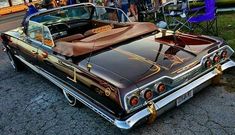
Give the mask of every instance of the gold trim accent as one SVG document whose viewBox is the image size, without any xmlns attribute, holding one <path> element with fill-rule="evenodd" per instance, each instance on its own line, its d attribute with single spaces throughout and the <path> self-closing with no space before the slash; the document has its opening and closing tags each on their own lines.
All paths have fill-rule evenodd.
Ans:
<svg viewBox="0 0 235 135">
<path fill-rule="evenodd" d="M 68 79 L 76 83 L 77 83 L 77 71 L 75 70 L 77 70 L 74 66 L 73 69 L 74 70 L 73 73 L 73 80 L 72 78 L 68 76 L 67 79 Z"/>
<path fill-rule="evenodd" d="M 106 96 L 110 96 L 111 94 L 111 89 L 110 88 L 106 88 L 105 90 L 105 94 Z"/>
<path fill-rule="evenodd" d="M 136 54 L 120 49 L 116 48 L 114 49 L 112 50 L 114 50 L 129 57 L 128 59 L 135 60 L 139 61 L 143 63 L 146 63 L 152 66 L 150 70 L 150 71 L 154 72 L 150 74 L 141 79 L 142 80 L 151 76 L 155 74 L 156 74 L 161 70 L 160 65 L 157 65 L 156 62 L 150 60 Z M 163 68 L 167 70 L 168 70 L 168 68 L 161 66 Z"/>
<path fill-rule="evenodd" d="M 195 61 L 191 63 L 190 64 L 178 69 L 177 70 L 172 72 L 171 74 L 173 74 L 178 73 L 178 74 L 184 71 L 189 69 L 190 68 L 191 68 L 196 65 L 199 61 L 195 60 L 197 61 Z"/>
<path fill-rule="evenodd" d="M 147 108 L 150 113 L 150 115 L 147 122 L 148 124 L 152 124 L 156 119 L 157 117 L 157 113 L 154 102 L 152 101 L 151 101 L 147 104 Z"/>
<path fill-rule="evenodd" d="M 127 51 L 116 48 L 114 49 L 112 50 L 114 50 L 125 55 L 129 57 L 129 59 L 136 60 L 141 62 L 146 63 L 150 65 L 153 65 L 159 72 L 160 70 L 160 65 L 157 65 L 156 62 L 152 61 L 141 56 Z M 163 68 L 165 68 L 164 66 Z"/>
<path fill-rule="evenodd" d="M 173 67 L 174 65 L 183 63 L 185 59 L 186 60 L 188 58 L 181 58 L 176 55 L 166 54 L 160 52 L 156 50 L 152 50 L 155 52 L 159 53 L 164 56 L 170 61 L 172 62 L 171 66 L 169 67 L 168 68 L 168 69 Z"/>
<path fill-rule="evenodd" d="M 92 67 L 93 66 L 89 63 L 88 62 L 87 67 L 88 71 L 90 71 Z"/>
<path fill-rule="evenodd" d="M 217 74 L 212 80 L 212 84 L 214 85 L 218 85 L 222 82 L 220 81 L 223 73 L 222 69 L 221 64 L 217 64 L 215 70 L 214 68 L 214 72 Z"/>
</svg>

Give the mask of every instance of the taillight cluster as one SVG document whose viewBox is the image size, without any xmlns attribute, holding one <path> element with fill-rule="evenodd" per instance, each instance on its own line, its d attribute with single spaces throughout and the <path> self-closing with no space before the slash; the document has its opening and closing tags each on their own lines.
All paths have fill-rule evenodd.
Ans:
<svg viewBox="0 0 235 135">
<path fill-rule="evenodd" d="M 132 96 L 130 99 L 129 105 L 130 104 L 132 106 L 136 106 L 139 102 L 139 98 L 136 96 Z"/>
<path fill-rule="evenodd" d="M 205 60 L 204 65 L 206 69 L 207 67 L 207 69 L 212 67 L 213 64 L 216 64 L 220 62 L 228 57 L 228 53 L 227 50 L 224 50 L 219 53 L 215 53 L 217 54 L 213 55 L 213 57 L 209 57 Z"/>
<path fill-rule="evenodd" d="M 145 100 L 149 100 L 153 98 L 153 94 L 152 90 L 147 88 L 147 89 L 141 91 L 141 98 L 142 96 Z"/>
<path fill-rule="evenodd" d="M 140 100 L 148 101 L 152 99 L 153 99 L 154 95 L 155 92 L 157 96 L 158 95 L 159 95 L 165 92 L 166 91 L 166 87 L 165 84 L 161 83 L 158 83 L 154 85 L 154 90 L 147 88 L 139 92 L 141 93 L 137 94 L 132 94 L 134 95 L 130 96 L 129 101 L 129 105 L 132 106 L 137 106 L 139 104 Z"/>
<path fill-rule="evenodd" d="M 228 52 L 225 50 L 223 50 L 220 55 L 221 57 L 221 59 L 226 59 L 228 56 Z"/>
<path fill-rule="evenodd" d="M 220 61 L 220 57 L 217 53 L 215 56 L 214 54 L 213 61 L 215 63 L 219 63 Z"/>
<path fill-rule="evenodd" d="M 209 58 L 208 57 L 204 64 L 205 66 L 205 68 L 210 68 L 212 65 L 211 59 Z"/>
<path fill-rule="evenodd" d="M 161 83 L 157 84 L 155 84 L 154 87 L 157 93 L 161 94 L 161 93 L 165 92 L 166 88 L 165 84 Z"/>
</svg>

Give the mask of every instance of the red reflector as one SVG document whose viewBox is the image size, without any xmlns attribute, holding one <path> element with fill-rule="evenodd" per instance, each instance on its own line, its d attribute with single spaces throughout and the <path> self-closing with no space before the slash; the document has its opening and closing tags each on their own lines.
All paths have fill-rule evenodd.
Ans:
<svg viewBox="0 0 235 135">
<path fill-rule="evenodd" d="M 150 90 L 146 90 L 144 94 L 144 98 L 147 100 L 148 100 L 152 99 L 153 95 L 152 91 Z"/>
<path fill-rule="evenodd" d="M 205 66 L 206 68 L 210 68 L 212 66 L 211 59 L 210 61 L 209 59 L 205 61 Z"/>
<path fill-rule="evenodd" d="M 222 50 L 221 57 L 221 58 L 225 59 L 227 56 L 227 51 L 225 49 L 223 52 Z"/>
<path fill-rule="evenodd" d="M 133 106 L 137 105 L 139 101 L 138 97 L 137 96 L 133 96 L 130 100 L 130 105 Z"/>
<path fill-rule="evenodd" d="M 215 55 L 213 59 L 214 64 L 215 63 L 219 63 L 220 61 L 220 57 L 217 55 Z"/>
<path fill-rule="evenodd" d="M 166 86 L 162 83 L 158 85 L 157 90 L 158 93 L 162 93 L 166 90 Z"/>
</svg>

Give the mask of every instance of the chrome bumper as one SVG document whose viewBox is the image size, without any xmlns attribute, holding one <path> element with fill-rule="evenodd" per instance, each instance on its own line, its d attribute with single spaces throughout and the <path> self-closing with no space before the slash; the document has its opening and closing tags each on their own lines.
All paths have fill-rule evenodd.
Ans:
<svg viewBox="0 0 235 135">
<path fill-rule="evenodd" d="M 212 78 L 218 75 L 218 71 L 217 73 L 215 70 L 213 70 L 192 82 L 183 87 L 171 94 L 166 97 L 155 103 L 154 104 L 158 115 L 159 115 L 173 107 L 176 106 L 176 101 L 179 97 L 192 90 L 194 90 L 194 94 L 195 93 L 199 91 L 203 88 L 210 84 Z M 148 108 L 146 108 L 136 113 L 124 121 L 116 120 L 115 118 L 114 122 L 114 126 L 115 124 L 118 128 L 125 129 L 129 129 L 135 125 L 137 123 L 143 119 L 148 117 L 149 115 L 150 117 L 150 112 Z M 235 62 L 231 60 L 221 65 L 222 71 L 223 71 L 231 67 L 233 67 L 235 66 Z"/>
</svg>

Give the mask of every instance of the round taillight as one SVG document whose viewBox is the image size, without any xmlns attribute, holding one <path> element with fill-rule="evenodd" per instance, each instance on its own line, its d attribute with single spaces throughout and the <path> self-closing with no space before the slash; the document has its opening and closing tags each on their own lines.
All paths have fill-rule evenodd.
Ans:
<svg viewBox="0 0 235 135">
<path fill-rule="evenodd" d="M 150 90 L 146 90 L 144 93 L 144 97 L 147 101 L 148 100 L 152 99 L 153 95 L 153 92 Z"/>
<path fill-rule="evenodd" d="M 220 61 L 220 57 L 217 55 L 216 54 L 213 58 L 213 62 L 215 63 L 219 63 Z"/>
<path fill-rule="evenodd" d="M 165 84 L 161 83 L 159 84 L 157 84 L 156 83 L 155 88 L 158 93 L 163 93 L 166 89 L 166 88 Z"/>
<path fill-rule="evenodd" d="M 130 98 L 130 105 L 132 106 L 136 106 L 138 104 L 139 100 L 140 99 L 136 96 L 134 96 Z"/>
<path fill-rule="evenodd" d="M 209 59 L 205 61 L 205 68 L 210 68 L 212 65 L 211 60 Z"/>
<path fill-rule="evenodd" d="M 228 51 L 224 50 L 221 52 L 221 58 L 224 59 L 226 58 L 228 53 L 226 52 Z"/>
</svg>

